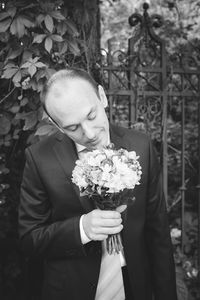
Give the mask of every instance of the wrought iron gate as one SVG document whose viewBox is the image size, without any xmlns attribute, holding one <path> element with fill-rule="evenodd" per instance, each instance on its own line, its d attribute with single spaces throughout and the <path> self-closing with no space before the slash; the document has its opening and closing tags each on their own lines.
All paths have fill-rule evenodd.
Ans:
<svg viewBox="0 0 200 300">
<path fill-rule="evenodd" d="M 167 54 L 164 41 L 156 34 L 154 28 L 158 27 L 162 24 L 162 20 L 160 16 L 156 15 L 149 16 L 148 12 L 149 4 L 143 4 L 144 11 L 143 15 L 137 14 L 130 15 L 129 21 L 130 25 L 134 27 L 134 34 L 129 40 L 128 53 L 121 50 L 113 51 L 111 41 L 108 45 L 108 51 L 102 50 L 101 74 L 104 79 L 103 83 L 108 95 L 109 103 L 109 115 L 110 121 L 129 127 L 134 127 L 148 132 L 154 141 L 160 154 L 164 181 L 164 191 L 169 211 L 172 207 L 177 206 L 180 210 L 180 216 L 182 231 L 182 248 L 184 244 L 186 230 L 185 225 L 185 212 L 191 208 L 196 211 L 196 217 L 198 221 L 199 237 L 200 237 L 200 127 L 200 102 L 199 98 L 200 94 L 200 49 L 193 49 L 193 53 L 180 53 L 172 55 Z M 197 248 L 200 249 L 200 239 Z M 200 250 L 198 256 L 200 263 Z"/>
</svg>

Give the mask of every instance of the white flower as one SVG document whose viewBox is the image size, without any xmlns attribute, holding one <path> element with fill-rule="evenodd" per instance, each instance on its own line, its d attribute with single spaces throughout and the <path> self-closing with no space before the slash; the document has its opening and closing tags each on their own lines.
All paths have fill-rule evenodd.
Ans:
<svg viewBox="0 0 200 300">
<path fill-rule="evenodd" d="M 125 189 L 134 189 L 136 185 L 140 184 L 141 174 L 141 167 L 138 160 L 139 158 L 134 151 L 129 152 L 124 149 L 117 150 L 109 149 L 100 149 L 98 150 L 94 150 L 83 155 L 80 160 L 76 161 L 76 166 L 72 174 L 72 181 L 78 186 L 80 190 L 85 190 L 91 193 L 91 190 L 96 193 L 101 195 L 102 192 L 111 193 L 117 193 L 122 191 Z"/>
<path fill-rule="evenodd" d="M 198 270 L 196 268 L 192 268 L 192 269 L 191 273 L 193 277 L 197 278 L 198 274 Z"/>
<path fill-rule="evenodd" d="M 128 158 L 133 160 L 137 160 L 138 158 L 135 151 L 130 151 L 132 152 L 128 152 Z"/>
<path fill-rule="evenodd" d="M 181 230 L 180 230 L 177 228 L 172 228 L 170 234 L 172 238 L 179 238 L 181 235 Z"/>
</svg>

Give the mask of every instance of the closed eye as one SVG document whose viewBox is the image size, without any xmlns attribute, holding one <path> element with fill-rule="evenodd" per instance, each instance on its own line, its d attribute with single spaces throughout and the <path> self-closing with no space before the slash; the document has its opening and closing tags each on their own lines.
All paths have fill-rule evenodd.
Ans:
<svg viewBox="0 0 200 300">
<path fill-rule="evenodd" d="M 96 111 L 94 111 L 90 112 L 90 114 L 88 116 L 88 120 L 92 120 L 96 118 Z"/>
<path fill-rule="evenodd" d="M 70 126 L 64 129 L 66 129 L 66 130 L 74 132 L 75 131 L 78 129 L 79 125 L 73 125 L 71 126 Z"/>
</svg>

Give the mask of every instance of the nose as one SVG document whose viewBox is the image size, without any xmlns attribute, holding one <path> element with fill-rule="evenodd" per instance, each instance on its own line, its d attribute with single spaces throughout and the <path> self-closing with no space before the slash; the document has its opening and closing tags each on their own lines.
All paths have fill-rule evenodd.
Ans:
<svg viewBox="0 0 200 300">
<path fill-rule="evenodd" d="M 91 140 L 95 138 L 95 131 L 92 127 L 91 124 L 85 123 L 83 126 L 83 131 L 86 138 L 87 136 L 87 139 Z"/>
</svg>

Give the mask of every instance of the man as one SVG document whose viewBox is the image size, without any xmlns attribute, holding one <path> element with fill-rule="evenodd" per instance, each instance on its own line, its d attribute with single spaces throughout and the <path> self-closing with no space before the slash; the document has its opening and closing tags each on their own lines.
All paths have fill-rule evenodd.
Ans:
<svg viewBox="0 0 200 300">
<path fill-rule="evenodd" d="M 107 99 L 102 86 L 96 84 L 93 80 L 85 71 L 77 69 L 60 70 L 53 75 L 46 86 L 43 99 L 43 106 L 50 119 L 59 130 L 57 133 L 28 148 L 26 152 L 26 162 L 21 189 L 21 201 L 19 209 L 19 229 L 22 246 L 29 255 L 44 257 L 44 278 L 42 299 L 49 300 L 82 300 L 124 300 L 126 294 L 126 299 L 143 300 L 176 300 L 176 290 L 173 258 L 166 212 L 165 203 L 162 192 L 158 162 L 150 141 L 146 135 L 132 130 L 117 127 L 109 124 L 105 111 L 107 104 Z M 130 151 L 134 150 L 140 156 L 139 160 L 142 168 L 141 184 L 132 191 L 136 199 L 133 205 L 120 207 L 115 211 L 103 211 L 94 208 L 92 201 L 85 196 L 81 197 L 77 187 L 71 181 L 72 172 L 75 166 L 75 161 L 81 156 L 85 149 L 90 150 L 103 147 L 111 141 L 117 149 L 124 148 Z M 104 242 L 108 235 L 121 232 L 124 250 L 118 255 L 109 256 L 119 262 L 119 268 L 117 272 L 120 282 L 113 284 L 102 274 L 105 251 L 102 252 Z M 102 277 L 104 281 L 104 289 L 101 289 Z M 111 265 L 107 274 L 111 273 Z M 123 285 L 123 292 L 121 288 L 121 281 Z M 116 288 L 115 295 L 111 295 Z"/>
</svg>

